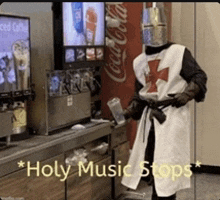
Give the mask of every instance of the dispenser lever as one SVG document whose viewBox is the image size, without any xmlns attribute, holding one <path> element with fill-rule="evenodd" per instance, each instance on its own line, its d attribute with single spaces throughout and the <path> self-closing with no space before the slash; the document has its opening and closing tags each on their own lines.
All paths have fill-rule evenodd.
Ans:
<svg viewBox="0 0 220 200">
<path fill-rule="evenodd" d="M 85 83 L 88 88 L 89 88 L 90 92 L 92 92 L 91 86 L 90 85 L 88 81 L 85 82 Z"/>
<path fill-rule="evenodd" d="M 79 92 L 80 94 L 81 92 L 81 91 L 77 83 L 75 83 L 75 85 L 77 89 Z"/>
<path fill-rule="evenodd" d="M 66 90 L 69 96 L 71 93 L 69 89 L 65 84 L 64 87 Z"/>
</svg>

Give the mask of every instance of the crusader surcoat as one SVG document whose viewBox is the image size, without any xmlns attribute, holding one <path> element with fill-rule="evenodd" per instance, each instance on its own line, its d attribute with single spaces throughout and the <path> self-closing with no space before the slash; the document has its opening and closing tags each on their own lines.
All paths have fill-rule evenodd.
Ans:
<svg viewBox="0 0 220 200">
<path fill-rule="evenodd" d="M 154 163 L 157 167 L 154 174 L 155 186 L 158 196 L 169 196 L 177 192 L 178 190 L 190 187 L 189 169 L 190 161 L 190 124 L 191 124 L 189 108 L 189 104 L 186 105 L 179 108 L 168 106 L 163 110 L 166 116 L 166 120 L 162 125 L 154 118 L 155 134 L 155 142 Z M 158 101 L 169 99 L 168 94 L 174 93 L 172 94 L 183 92 L 187 85 L 187 82 L 179 75 L 182 68 L 182 63 L 185 47 L 177 44 L 173 44 L 167 49 L 165 49 L 159 53 L 151 55 L 146 55 L 144 52 L 134 59 L 133 64 L 133 68 L 137 79 L 143 86 L 139 93 L 139 97 L 143 100 L 147 100 L 152 99 Z M 141 178 L 143 170 L 140 165 L 144 161 L 145 155 L 145 151 L 151 123 L 149 119 L 150 108 L 146 106 L 141 117 L 133 147 L 128 163 L 131 167 L 127 169 L 127 175 L 123 175 L 122 184 L 132 189 L 136 189 Z M 172 176 L 176 173 L 180 175 L 177 178 Z M 143 139 L 143 134 L 145 135 L 144 140 Z"/>
</svg>

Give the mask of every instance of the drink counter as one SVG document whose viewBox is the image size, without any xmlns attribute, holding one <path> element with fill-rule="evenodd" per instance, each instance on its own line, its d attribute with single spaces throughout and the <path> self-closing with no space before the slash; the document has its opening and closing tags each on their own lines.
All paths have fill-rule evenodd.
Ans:
<svg viewBox="0 0 220 200">
<path fill-rule="evenodd" d="M 120 165 L 121 169 L 126 164 L 129 156 L 129 143 L 126 134 L 126 124 L 114 126 L 111 122 L 106 123 L 89 123 L 85 125 L 86 129 L 75 131 L 71 129 L 47 136 L 39 135 L 35 135 L 25 140 L 11 142 L 9 147 L 0 150 L 0 197 L 3 198 L 11 197 L 15 199 L 46 200 L 52 199 L 69 200 L 82 200 L 80 199 L 95 200 L 115 199 L 126 189 L 120 183 L 122 177 L 120 173 L 111 177 L 105 169 L 110 165 Z M 81 160 L 86 162 L 81 162 L 81 168 L 77 165 L 71 164 L 74 160 L 72 155 L 78 155 L 80 151 L 84 151 L 84 156 Z M 105 144 L 106 149 L 98 148 Z M 68 165 L 66 161 L 72 158 L 71 162 Z"/>
</svg>

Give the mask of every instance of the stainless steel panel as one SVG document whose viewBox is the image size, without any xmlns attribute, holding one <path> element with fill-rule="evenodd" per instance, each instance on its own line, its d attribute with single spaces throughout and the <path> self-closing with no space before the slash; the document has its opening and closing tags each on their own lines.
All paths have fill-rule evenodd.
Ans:
<svg viewBox="0 0 220 200">
<path fill-rule="evenodd" d="M 48 98 L 48 130 L 50 131 L 70 125 L 77 121 L 87 118 L 91 117 L 91 101 L 90 92 L 85 92 L 87 93 L 81 93 L 74 95 L 64 96 L 60 97 Z"/>
<path fill-rule="evenodd" d="M 0 120 L 1 124 L 0 129 L 1 129 L 0 133 L 0 137 L 3 137 L 8 136 L 13 134 L 13 124 L 12 122 L 13 112 L 4 112 L 0 113 Z"/>
</svg>

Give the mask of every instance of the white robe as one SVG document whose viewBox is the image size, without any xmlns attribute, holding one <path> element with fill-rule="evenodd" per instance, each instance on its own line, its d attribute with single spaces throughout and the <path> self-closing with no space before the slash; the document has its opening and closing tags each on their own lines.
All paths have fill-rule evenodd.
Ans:
<svg viewBox="0 0 220 200">
<path fill-rule="evenodd" d="M 155 186 L 158 196 L 164 197 L 172 195 L 181 189 L 190 188 L 190 177 L 191 173 L 190 166 L 190 116 L 189 105 L 187 104 L 179 108 L 168 106 L 163 110 L 167 118 L 165 122 L 161 124 L 154 118 L 155 132 L 155 142 L 154 163 L 157 167 L 154 172 Z M 147 99 L 161 100 L 170 99 L 166 94 L 182 92 L 188 84 L 180 75 L 180 72 L 182 68 L 182 61 L 185 49 L 183 45 L 173 44 L 169 48 L 162 51 L 158 54 L 148 56 L 144 53 L 140 54 L 133 62 L 133 66 L 136 77 L 140 83 L 144 86 L 139 92 L 140 98 L 144 100 Z M 143 162 L 145 158 L 145 151 L 151 123 L 149 119 L 149 111 L 146 116 L 147 106 L 143 112 L 138 128 L 132 151 L 128 163 L 131 167 L 126 170 L 127 174 L 124 175 L 121 182 L 123 185 L 135 190 L 137 188 L 143 172 L 143 167 L 141 168 L 141 162 Z M 151 85 L 150 83 L 146 83 L 146 76 L 149 72 L 149 67 L 148 62 L 157 59 L 161 60 L 160 61 L 157 71 L 159 72 L 163 69 L 168 68 L 168 80 L 164 80 L 158 79 L 156 83 L 157 88 L 157 92 L 147 92 Z M 143 133 L 144 135 L 145 140 L 143 140 Z"/>
</svg>

